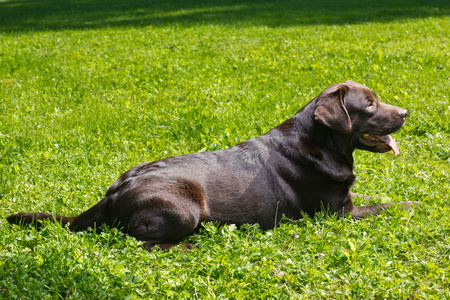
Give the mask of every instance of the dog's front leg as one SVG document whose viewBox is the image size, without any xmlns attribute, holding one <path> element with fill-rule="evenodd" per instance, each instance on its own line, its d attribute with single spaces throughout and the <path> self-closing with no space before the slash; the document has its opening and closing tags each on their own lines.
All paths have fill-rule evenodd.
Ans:
<svg viewBox="0 0 450 300">
<path fill-rule="evenodd" d="M 362 219 L 368 216 L 375 216 L 379 214 L 384 210 L 391 206 L 393 206 L 401 210 L 405 210 L 409 209 L 413 206 L 420 207 L 419 202 L 415 201 L 408 201 L 396 203 L 381 203 L 372 205 L 362 206 L 354 206 L 352 200 L 353 199 L 359 197 L 369 200 L 371 197 L 366 195 L 349 192 L 343 204 L 343 208 L 337 212 L 339 218 L 343 217 L 346 214 L 350 214 L 354 218 L 358 219 Z M 380 198 L 379 196 L 374 198 Z"/>
<path fill-rule="evenodd" d="M 420 206 L 418 202 L 416 201 L 405 201 L 407 202 L 391 203 L 382 203 L 373 205 L 363 206 L 353 206 L 350 210 L 345 212 L 345 213 L 349 213 L 353 218 L 361 219 L 371 215 L 375 216 L 376 215 L 377 215 L 387 208 L 391 206 L 395 206 L 398 209 L 403 210 L 407 210 L 411 208 L 413 206 Z"/>
</svg>

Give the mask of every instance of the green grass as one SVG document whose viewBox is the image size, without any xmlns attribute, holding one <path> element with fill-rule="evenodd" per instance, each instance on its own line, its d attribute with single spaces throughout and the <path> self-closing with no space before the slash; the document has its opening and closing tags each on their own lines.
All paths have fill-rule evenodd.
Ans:
<svg viewBox="0 0 450 300">
<path fill-rule="evenodd" d="M 450 63 L 450 4 L 446 1 L 355 1 L 277 1 L 55 1 L 0 1 L 0 299 L 82 298 L 95 299 L 182 299 L 253 299 L 258 298 L 351 299 L 450 299 L 450 292 Z M 275 230 L 263 231 L 254 226 L 238 229 L 233 226 L 217 227 L 210 223 L 199 233 L 186 239 L 199 247 L 190 252 L 175 248 L 168 252 L 142 250 L 136 240 L 109 228 L 101 232 L 71 233 L 55 224 L 48 224 L 40 231 L 10 226 L 5 219 L 11 213 L 23 211 L 42 211 L 74 216 L 96 203 L 119 175 L 138 163 L 191 152 L 221 149 L 262 134 L 291 116 L 328 85 L 349 79 L 368 85 L 385 102 L 407 108 L 409 113 L 405 128 L 393 135 L 402 153 L 398 156 L 358 151 L 354 153 L 357 179 L 353 191 L 382 197 L 381 201 L 420 201 L 423 207 L 406 212 L 389 210 L 378 217 L 357 221 L 320 214 L 314 219 L 284 220 Z M 380 201 L 358 199 L 355 204 L 364 205 Z"/>
</svg>

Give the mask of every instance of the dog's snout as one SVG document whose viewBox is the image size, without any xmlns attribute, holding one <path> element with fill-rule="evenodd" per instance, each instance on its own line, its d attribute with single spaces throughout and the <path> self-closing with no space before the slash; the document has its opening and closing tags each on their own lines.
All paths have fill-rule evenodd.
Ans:
<svg viewBox="0 0 450 300">
<path fill-rule="evenodd" d="M 400 109 L 398 112 L 398 116 L 399 114 L 400 118 L 405 119 L 407 115 L 407 110 L 403 109 Z"/>
</svg>

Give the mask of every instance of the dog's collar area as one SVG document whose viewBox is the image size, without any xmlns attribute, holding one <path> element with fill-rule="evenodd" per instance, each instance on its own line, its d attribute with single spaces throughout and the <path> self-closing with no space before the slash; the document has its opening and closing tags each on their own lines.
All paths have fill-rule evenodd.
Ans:
<svg viewBox="0 0 450 300">
<path fill-rule="evenodd" d="M 360 134 L 359 137 L 359 141 L 365 145 L 371 147 L 375 147 L 382 148 L 387 150 L 391 148 L 394 154 L 394 155 L 398 155 L 399 151 L 397 146 L 395 142 L 392 138 L 391 136 L 387 135 L 382 136 L 370 134 Z"/>
</svg>

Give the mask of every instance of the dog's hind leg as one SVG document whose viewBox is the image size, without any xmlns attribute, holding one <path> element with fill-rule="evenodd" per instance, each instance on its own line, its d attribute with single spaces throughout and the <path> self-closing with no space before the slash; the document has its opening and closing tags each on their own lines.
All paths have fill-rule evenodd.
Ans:
<svg viewBox="0 0 450 300">
<path fill-rule="evenodd" d="M 130 235 L 141 241 L 144 241 L 144 249 L 151 250 L 156 244 L 161 249 L 168 249 L 174 246 L 180 245 L 180 240 L 184 237 L 192 233 L 200 224 L 206 214 L 206 206 L 205 197 L 202 189 L 196 184 L 187 180 L 177 180 L 176 182 L 172 182 L 168 185 L 166 184 L 163 189 L 154 187 L 156 191 L 135 201 L 139 205 L 134 207 L 134 211 L 128 221 L 121 223 L 126 226 L 125 231 Z M 194 246 L 190 244 L 182 244 L 188 249 Z"/>
<path fill-rule="evenodd" d="M 137 240 L 144 241 L 144 248 L 150 251 L 155 245 L 159 245 L 159 248 L 164 249 L 168 249 L 179 244 L 180 240 L 194 231 L 201 221 L 200 215 L 194 210 L 181 210 L 182 206 L 177 208 L 173 207 L 169 209 L 166 207 L 150 207 L 150 208 L 137 212 L 131 219 L 128 227 L 127 234 L 136 238 Z"/>
</svg>

